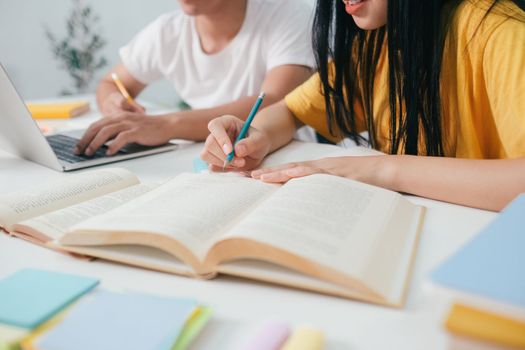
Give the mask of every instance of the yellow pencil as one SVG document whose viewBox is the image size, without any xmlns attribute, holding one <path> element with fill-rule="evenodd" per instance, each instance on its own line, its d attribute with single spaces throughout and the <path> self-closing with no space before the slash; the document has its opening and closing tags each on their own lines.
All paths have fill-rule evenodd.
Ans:
<svg viewBox="0 0 525 350">
<path fill-rule="evenodd" d="M 128 92 L 124 85 L 121 81 L 116 73 L 112 73 L 111 76 L 113 80 L 120 92 L 129 102 L 133 103 L 135 101 L 134 100 Z"/>
</svg>

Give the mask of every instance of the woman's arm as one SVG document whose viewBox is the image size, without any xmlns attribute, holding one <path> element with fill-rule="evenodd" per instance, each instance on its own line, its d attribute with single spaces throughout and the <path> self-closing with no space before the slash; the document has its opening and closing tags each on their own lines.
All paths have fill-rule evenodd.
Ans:
<svg viewBox="0 0 525 350">
<path fill-rule="evenodd" d="M 393 190 L 415 194 L 421 196 L 473 207 L 497 211 L 502 209 L 520 193 L 525 192 L 525 158 L 489 160 L 478 160 L 451 158 L 421 157 L 409 156 L 392 156 L 391 163 L 392 170 L 391 186 Z"/>
<path fill-rule="evenodd" d="M 276 167 L 256 170 L 251 173 L 253 177 L 268 182 L 285 182 L 293 178 L 306 176 L 317 173 L 325 173 L 348 178 L 396 191 L 467 206 L 490 210 L 498 211 L 520 193 L 525 192 L 525 158 L 494 160 L 479 160 L 401 155 L 390 155 L 386 156 L 346 157 L 323 158 L 318 160 L 287 164 Z M 284 100 L 261 111 L 254 120 L 247 138 L 235 145 L 236 156 L 229 170 L 248 170 L 256 168 L 267 154 L 287 144 L 292 138 L 298 122 L 286 105 Z M 233 142 L 244 122 L 232 116 L 224 116 L 209 122 L 210 133 L 200 157 L 210 164 L 212 170 L 221 170 L 227 154 L 231 152 Z"/>
<path fill-rule="evenodd" d="M 317 173 L 326 173 L 353 179 L 392 190 L 462 205 L 495 211 L 499 211 L 509 202 L 520 193 L 525 192 L 525 158 L 494 160 L 479 160 L 398 155 L 390 156 L 354 157 L 335 157 L 306 162 L 287 164 L 279 167 L 259 170 L 252 172 L 252 176 L 268 182 L 285 182 L 292 178 L 305 176 Z"/>
<path fill-rule="evenodd" d="M 258 113 L 253 122 L 246 138 L 238 142 L 235 146 L 235 156 L 229 169 L 239 171 L 250 170 L 258 166 L 266 155 L 290 142 L 299 123 L 288 109 L 284 101 L 281 101 L 264 109 Z M 244 123 L 242 119 L 229 115 L 225 115 L 211 121 L 208 126 L 210 132 L 200 157 L 209 164 L 211 170 L 216 171 L 221 170 L 227 155 L 231 152 L 233 144 Z"/>
</svg>

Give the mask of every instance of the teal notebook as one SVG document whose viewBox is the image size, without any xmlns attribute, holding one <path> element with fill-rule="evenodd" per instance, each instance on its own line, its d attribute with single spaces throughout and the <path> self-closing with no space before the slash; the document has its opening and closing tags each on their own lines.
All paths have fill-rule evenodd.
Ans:
<svg viewBox="0 0 525 350">
<path fill-rule="evenodd" d="M 198 306 L 195 300 L 189 299 L 180 299 L 132 293 L 117 293 L 105 291 L 97 291 L 84 298 L 67 313 L 61 323 L 33 341 L 33 348 L 40 350 L 73 349 L 78 350 L 113 350 L 118 349 L 135 350 L 170 350 L 175 343 L 186 323 Z"/>
<path fill-rule="evenodd" d="M 90 278 L 63 273 L 32 269 L 24 269 L 12 275 L 0 280 L 0 323 L 30 329 L 34 328 L 45 321 L 75 300 L 93 288 L 98 284 L 98 280 Z"/>
<path fill-rule="evenodd" d="M 525 313 L 525 194 L 521 194 L 501 212 L 497 218 L 493 221 L 468 243 L 436 269 L 431 275 L 433 282 L 447 288 L 479 296 L 516 307 Z"/>
</svg>

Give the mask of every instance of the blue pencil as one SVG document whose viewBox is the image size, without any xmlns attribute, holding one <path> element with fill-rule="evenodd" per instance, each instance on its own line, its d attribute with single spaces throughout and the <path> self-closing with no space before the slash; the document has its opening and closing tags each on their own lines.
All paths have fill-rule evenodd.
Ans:
<svg viewBox="0 0 525 350">
<path fill-rule="evenodd" d="M 241 140 L 245 138 L 249 128 L 259 108 L 262 103 L 265 96 L 265 92 L 261 92 L 256 101 L 251 111 L 242 128 L 233 145 L 233 149 L 234 148 L 237 143 Z M 233 159 L 236 151 L 232 150 L 227 156 L 223 166 L 223 170 L 230 164 Z"/>
</svg>

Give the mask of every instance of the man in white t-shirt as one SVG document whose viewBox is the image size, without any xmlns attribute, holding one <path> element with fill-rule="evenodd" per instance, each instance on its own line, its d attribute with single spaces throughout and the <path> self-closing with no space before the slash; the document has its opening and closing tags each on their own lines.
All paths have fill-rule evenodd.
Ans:
<svg viewBox="0 0 525 350">
<path fill-rule="evenodd" d="M 124 98 L 112 80 L 110 73 L 102 79 L 97 90 L 97 101 L 102 114 L 107 117 L 91 125 L 77 146 L 76 152 L 91 155 L 108 140 L 114 139 L 108 150 L 108 155 L 114 154 L 127 143 L 135 142 L 145 145 L 159 145 L 175 138 L 194 140 L 205 140 L 208 133 L 207 124 L 215 117 L 227 114 L 247 116 L 260 91 L 264 91 L 266 95 L 263 107 L 280 100 L 289 92 L 308 78 L 314 65 L 309 28 L 311 8 L 304 0 L 179 0 L 181 10 L 162 15 L 134 37 L 132 41 L 120 50 L 121 63 L 111 70 L 118 75 L 128 91 L 134 97 L 153 81 L 164 78 L 172 82 L 178 94 L 192 109 L 155 117 L 147 116 L 143 107 Z"/>
</svg>

